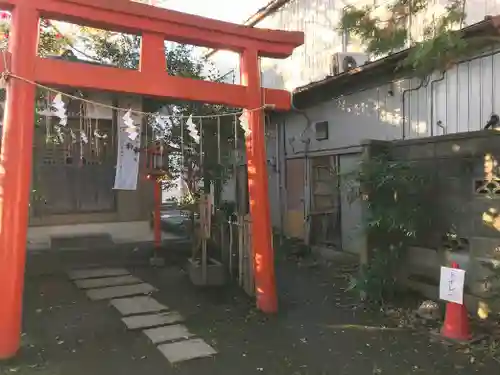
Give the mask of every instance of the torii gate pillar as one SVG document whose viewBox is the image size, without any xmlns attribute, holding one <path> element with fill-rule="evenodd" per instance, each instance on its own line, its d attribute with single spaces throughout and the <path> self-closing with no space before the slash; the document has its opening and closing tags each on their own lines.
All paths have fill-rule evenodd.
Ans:
<svg viewBox="0 0 500 375">
<path fill-rule="evenodd" d="M 274 268 L 274 254 L 272 244 L 272 236 L 268 190 L 267 161 L 265 143 L 265 126 L 263 116 L 263 111 L 247 111 L 250 132 L 246 136 L 247 163 L 250 210 L 252 221 L 252 237 L 253 259 L 255 278 L 255 286 L 257 306 L 261 311 L 268 313 L 274 313 L 278 310 Z M 262 96 L 259 59 L 257 50 L 246 50 L 241 54 L 240 71 L 242 85 L 247 86 L 248 94 L 248 109 L 259 108 L 263 105 Z"/>
<path fill-rule="evenodd" d="M 35 86 L 18 79 L 8 79 L 2 146 L 0 158 L 0 197 L 0 262 L 0 359 L 12 357 L 19 349 L 22 315 L 22 304 L 29 202 L 29 187 L 31 183 L 35 101 Z M 26 3 L 16 7 L 13 11 L 9 49 L 11 53 L 11 72 L 27 79 L 34 79 L 34 65 L 38 40 L 39 13 Z"/>
</svg>

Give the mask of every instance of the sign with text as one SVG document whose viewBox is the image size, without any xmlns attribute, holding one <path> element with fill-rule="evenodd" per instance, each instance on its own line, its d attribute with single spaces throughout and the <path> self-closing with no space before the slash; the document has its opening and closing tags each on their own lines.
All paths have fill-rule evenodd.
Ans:
<svg viewBox="0 0 500 375">
<path fill-rule="evenodd" d="M 459 304 L 463 304 L 464 287 L 465 279 L 465 270 L 459 269 L 457 268 L 441 267 L 440 280 L 440 299 L 443 300 Z"/>
</svg>

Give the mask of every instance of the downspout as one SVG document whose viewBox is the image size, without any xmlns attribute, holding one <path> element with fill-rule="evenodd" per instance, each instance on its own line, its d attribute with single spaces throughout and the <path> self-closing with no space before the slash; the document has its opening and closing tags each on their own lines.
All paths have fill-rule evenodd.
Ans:
<svg viewBox="0 0 500 375">
<path fill-rule="evenodd" d="M 434 87 L 437 82 L 443 81 L 446 75 L 446 71 L 442 71 L 440 77 L 431 81 L 430 83 L 431 85 L 431 93 L 430 114 L 431 135 L 432 137 L 434 134 Z M 440 124 L 439 120 L 437 124 L 444 132 L 445 130 L 444 126 Z"/>
<path fill-rule="evenodd" d="M 437 82 L 443 81 L 446 77 L 447 71 L 442 71 L 440 77 L 434 80 L 430 81 L 431 87 L 431 101 L 430 110 L 431 132 L 431 136 L 435 135 L 434 134 L 434 123 L 433 125 L 434 117 L 434 87 Z M 487 57 L 491 57 L 500 54 L 500 50 L 495 50 L 488 53 L 478 55 L 471 58 L 460 60 L 457 64 L 457 66 L 464 63 L 469 63 L 476 60 Z M 403 132 L 404 132 L 405 118 L 405 114 L 404 97 L 407 92 L 413 91 L 418 89 L 423 86 L 424 81 L 422 81 L 418 88 L 406 90 L 403 93 L 403 106 L 402 110 L 403 118 Z M 439 126 L 445 133 L 447 124 L 435 124 Z M 403 140 L 404 138 L 404 133 L 403 134 Z"/>
<path fill-rule="evenodd" d="M 403 90 L 402 97 L 402 140 L 406 139 L 406 123 L 405 104 L 405 100 L 406 94 L 410 92 L 417 91 L 424 86 L 425 79 L 422 79 L 417 87 Z M 411 80 L 410 78 L 410 82 L 411 84 Z"/>
<path fill-rule="evenodd" d="M 282 226 L 281 229 L 281 234 L 280 239 L 282 245 L 284 237 L 285 229 L 285 225 L 284 214 L 287 210 L 288 204 L 286 190 L 287 173 L 288 173 L 286 164 L 287 162 L 287 150 L 286 125 L 286 121 L 283 121 L 282 128 L 282 140 L 283 154 L 283 158 L 281 166 L 282 166 L 280 176 L 281 193 L 280 194 L 282 202 L 282 206 L 280 208 L 280 221 Z"/>
<path fill-rule="evenodd" d="M 280 243 L 280 247 L 283 243 L 283 211 L 282 182 L 282 171 L 284 170 L 282 160 L 280 149 L 281 129 L 278 122 L 276 122 L 275 127 L 275 131 L 276 137 L 275 142 L 276 158 L 275 162 L 276 166 L 277 184 L 276 184 L 279 213 Z M 282 128 L 285 128 L 284 123 Z"/>
<path fill-rule="evenodd" d="M 309 155 L 310 139 L 307 139 L 307 142 L 305 142 L 304 157 L 305 155 L 305 171 L 304 175 L 305 179 L 304 184 L 304 217 L 306 224 L 305 226 L 304 241 L 306 245 L 310 245 L 310 204 L 311 206 L 309 190 L 310 180 Z M 303 116 L 306 121 L 306 125 L 300 136 L 302 138 L 306 131 L 312 126 L 312 122 L 306 111 L 298 109 L 294 104 L 293 98 L 295 97 L 291 92 L 291 108 L 294 112 Z"/>
</svg>

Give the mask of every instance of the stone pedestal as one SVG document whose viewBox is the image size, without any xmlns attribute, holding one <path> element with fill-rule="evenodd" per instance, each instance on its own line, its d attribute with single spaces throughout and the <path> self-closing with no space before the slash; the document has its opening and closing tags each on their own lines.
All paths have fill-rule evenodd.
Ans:
<svg viewBox="0 0 500 375">
<path fill-rule="evenodd" d="M 189 276 L 192 283 L 196 286 L 221 286 L 225 284 L 226 280 L 226 271 L 223 264 L 212 258 L 209 258 L 206 273 L 206 283 L 203 279 L 203 272 L 201 262 L 202 261 L 189 259 L 188 270 Z"/>
</svg>

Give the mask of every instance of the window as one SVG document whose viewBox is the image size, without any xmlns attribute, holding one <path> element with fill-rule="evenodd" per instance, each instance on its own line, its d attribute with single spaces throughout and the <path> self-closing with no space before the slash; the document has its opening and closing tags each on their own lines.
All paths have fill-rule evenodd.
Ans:
<svg viewBox="0 0 500 375">
<path fill-rule="evenodd" d="M 328 139 L 328 121 L 322 121 L 320 122 L 316 122 L 315 125 L 316 140 L 324 140 Z"/>
</svg>

